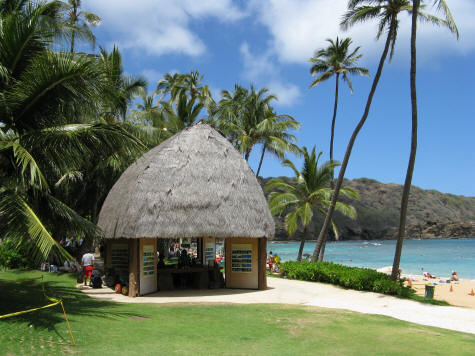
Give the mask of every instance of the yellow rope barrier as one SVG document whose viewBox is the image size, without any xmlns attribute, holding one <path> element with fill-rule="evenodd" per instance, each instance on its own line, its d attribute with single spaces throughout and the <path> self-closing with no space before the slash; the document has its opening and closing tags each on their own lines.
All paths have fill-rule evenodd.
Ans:
<svg viewBox="0 0 475 356">
<path fill-rule="evenodd" d="M 65 310 L 62 300 L 50 297 L 47 296 L 45 291 L 44 282 L 43 276 L 40 277 L 31 279 L 31 280 L 38 279 L 42 279 L 43 283 L 42 286 L 43 293 L 46 299 L 54 303 L 52 303 L 41 307 L 33 308 L 28 310 L 22 311 L 17 312 L 4 315 L 0 315 L 0 319 L 4 319 L 32 312 L 43 309 L 49 308 L 57 305 L 60 304 L 67 324 L 68 328 L 73 344 L 74 345 L 76 345 L 70 325 Z"/>
</svg>

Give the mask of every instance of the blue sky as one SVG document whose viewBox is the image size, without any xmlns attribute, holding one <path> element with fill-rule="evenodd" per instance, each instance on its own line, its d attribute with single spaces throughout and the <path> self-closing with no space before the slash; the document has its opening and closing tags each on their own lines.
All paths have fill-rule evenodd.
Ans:
<svg viewBox="0 0 475 356">
<path fill-rule="evenodd" d="M 98 44 L 109 49 L 115 44 L 122 52 L 126 73 L 147 77 L 151 91 L 164 73 L 199 71 L 217 99 L 222 88 L 231 90 L 236 82 L 247 87 L 252 83 L 259 88 L 265 86 L 280 99 L 273 104 L 278 114 L 290 114 L 303 125 L 296 134 L 299 146 L 316 147 L 328 157 L 330 128 L 334 95 L 334 81 L 330 81 L 310 90 L 309 59 L 315 50 L 326 46 L 325 38 L 351 37 L 364 56 L 360 63 L 374 74 L 384 42 L 375 40 L 376 24 L 370 23 L 356 26 L 348 32 L 341 32 L 338 25 L 348 1 L 340 0 L 253 0 L 248 1 L 216 0 L 100 0 L 84 0 L 84 8 L 101 16 L 101 25 L 94 29 Z M 459 42 L 445 30 L 425 24 L 420 25 L 418 41 L 418 69 L 419 143 L 413 184 L 422 188 L 475 197 L 475 108 L 473 104 L 475 97 L 475 0 L 446 0 L 458 25 L 461 36 Z M 410 18 L 401 14 L 401 26 L 393 63 L 386 63 L 367 123 L 358 137 L 346 173 L 347 178 L 369 177 L 384 182 L 403 183 L 408 159 L 411 124 L 409 82 L 409 46 Z M 342 159 L 349 138 L 362 113 L 372 79 L 353 77 L 354 95 L 344 86 L 340 91 L 340 102 L 335 135 L 335 159 Z M 282 167 L 279 161 L 269 157 L 264 161 L 261 176 L 292 175 L 291 170 Z M 251 168 L 256 169 L 261 148 L 256 148 L 250 158 Z"/>
</svg>

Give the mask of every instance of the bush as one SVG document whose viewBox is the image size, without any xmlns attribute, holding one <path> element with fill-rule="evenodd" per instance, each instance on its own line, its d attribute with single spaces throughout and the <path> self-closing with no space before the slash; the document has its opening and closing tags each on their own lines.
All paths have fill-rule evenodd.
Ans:
<svg viewBox="0 0 475 356">
<path fill-rule="evenodd" d="M 319 282 L 323 282 L 341 286 L 345 288 L 363 291 L 369 291 L 386 294 L 408 297 L 415 292 L 409 287 L 404 287 L 401 281 L 392 281 L 389 276 L 371 269 L 346 266 L 329 262 L 306 262 L 289 261 L 281 264 L 281 274 L 291 279 Z"/>
<path fill-rule="evenodd" d="M 5 239 L 0 242 L 0 267 L 5 269 L 6 268 L 13 269 L 31 267 L 31 263 L 24 252 L 23 249 L 18 246 L 17 243 L 10 239 Z"/>
</svg>

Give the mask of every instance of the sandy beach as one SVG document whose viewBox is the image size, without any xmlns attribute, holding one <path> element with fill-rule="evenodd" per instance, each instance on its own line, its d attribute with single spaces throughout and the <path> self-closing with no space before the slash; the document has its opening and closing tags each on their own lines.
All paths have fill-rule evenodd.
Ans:
<svg viewBox="0 0 475 356">
<path fill-rule="evenodd" d="M 420 276 L 409 275 L 404 277 L 413 279 L 412 284 L 412 288 L 416 290 L 416 295 L 424 296 L 426 284 L 431 284 L 435 283 L 434 299 L 448 302 L 450 305 L 475 309 L 475 296 L 471 296 L 472 288 L 475 293 L 475 281 L 471 280 L 462 280 L 455 282 L 447 283 L 446 281 L 450 279 L 445 277 L 427 278 Z M 405 281 L 405 285 L 409 284 Z"/>
</svg>

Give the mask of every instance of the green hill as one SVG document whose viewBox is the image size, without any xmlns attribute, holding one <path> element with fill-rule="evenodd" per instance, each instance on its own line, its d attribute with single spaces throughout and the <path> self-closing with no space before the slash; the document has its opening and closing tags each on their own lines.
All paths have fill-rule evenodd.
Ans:
<svg viewBox="0 0 475 356">
<path fill-rule="evenodd" d="M 433 190 L 425 190 L 412 186 L 408 209 L 407 226 L 407 236 L 413 238 L 452 238 L 475 237 L 475 197 L 469 197 L 446 194 Z M 398 230 L 400 203 L 402 191 L 402 185 L 387 183 L 382 183 L 372 179 L 362 178 L 351 180 L 345 180 L 344 185 L 350 186 L 360 194 L 360 200 L 349 202 L 347 198 L 343 200 L 350 203 L 357 209 L 358 216 L 356 220 L 352 220 L 337 214 L 335 218 L 340 234 L 340 239 L 345 240 L 368 239 L 396 239 Z M 296 232 L 294 236 L 290 239 L 283 226 L 283 217 L 275 217 L 276 227 L 275 240 L 297 240 L 301 238 L 301 231 Z M 309 238 L 316 239 L 321 227 L 322 218 L 314 217 L 309 228 Z M 272 178 L 260 179 L 263 186 Z M 292 182 L 293 178 L 278 177 L 288 182 Z"/>
</svg>

